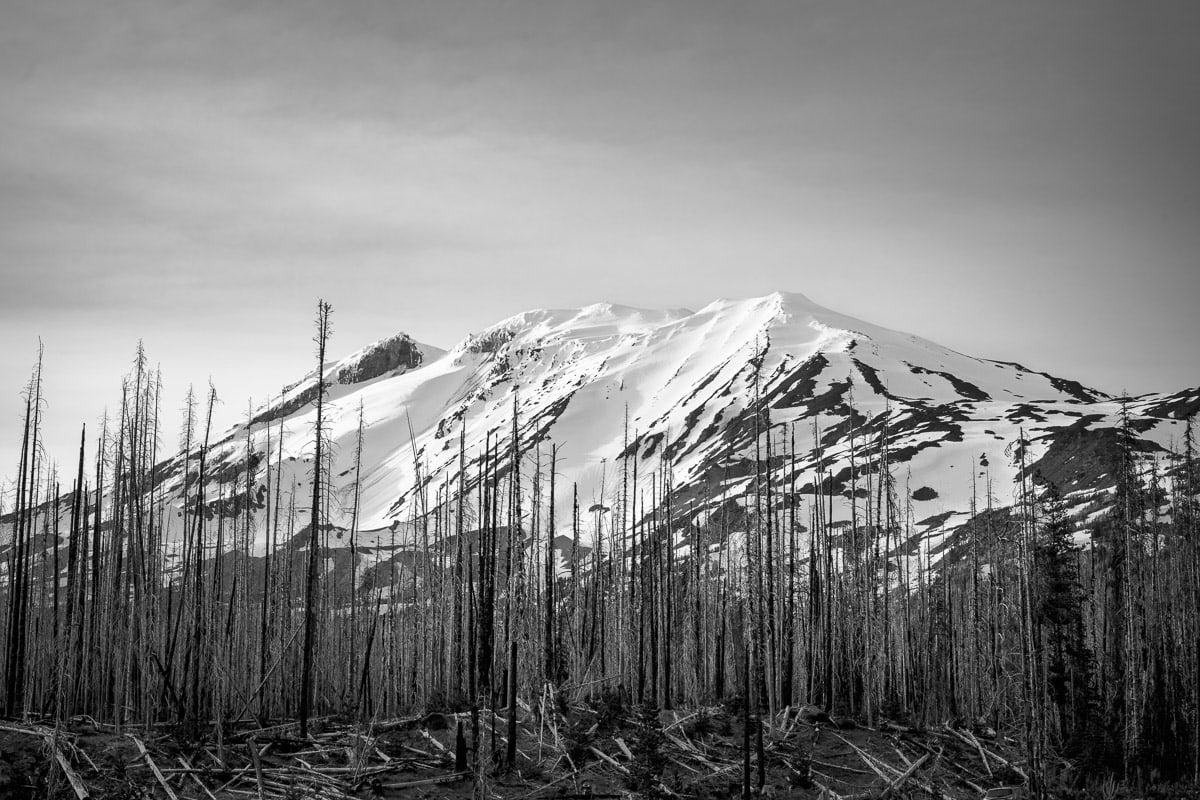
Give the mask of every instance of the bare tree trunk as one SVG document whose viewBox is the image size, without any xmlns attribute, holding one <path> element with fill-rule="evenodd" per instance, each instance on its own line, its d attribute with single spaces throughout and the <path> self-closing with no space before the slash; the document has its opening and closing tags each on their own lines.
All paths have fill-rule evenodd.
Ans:
<svg viewBox="0 0 1200 800">
<path fill-rule="evenodd" d="M 315 450 L 313 465 L 312 494 L 307 577 L 305 591 L 305 633 L 302 659 L 301 694 L 298 714 L 301 738 L 307 737 L 314 688 L 313 683 L 313 662 L 317 621 L 315 604 L 318 590 L 320 555 L 319 529 L 321 522 L 321 483 L 323 432 L 323 403 L 325 390 L 324 371 L 326 346 L 329 333 L 329 315 L 332 307 L 324 301 L 319 301 L 317 313 L 317 333 L 315 338 L 318 358 L 316 410 Z"/>
</svg>

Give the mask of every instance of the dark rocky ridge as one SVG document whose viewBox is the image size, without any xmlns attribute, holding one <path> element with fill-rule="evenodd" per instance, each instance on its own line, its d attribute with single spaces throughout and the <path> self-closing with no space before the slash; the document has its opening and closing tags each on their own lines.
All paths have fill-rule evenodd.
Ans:
<svg viewBox="0 0 1200 800">
<path fill-rule="evenodd" d="M 340 366 L 334 377 L 334 382 L 341 385 L 362 383 L 390 373 L 416 368 L 423 363 L 424 355 L 415 341 L 408 334 L 400 333 L 371 345 L 363 351 L 362 355 Z M 289 416 L 315 400 L 317 395 L 317 385 L 315 379 L 300 391 L 282 402 L 269 407 L 253 418 L 250 425 L 273 421 Z"/>
</svg>

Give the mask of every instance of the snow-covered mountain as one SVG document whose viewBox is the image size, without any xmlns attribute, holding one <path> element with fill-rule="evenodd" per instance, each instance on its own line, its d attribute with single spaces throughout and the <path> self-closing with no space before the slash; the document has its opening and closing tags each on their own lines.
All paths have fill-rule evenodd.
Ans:
<svg viewBox="0 0 1200 800">
<path fill-rule="evenodd" d="M 1122 403 L 1100 391 L 1016 364 L 968 356 L 927 340 L 887 329 L 820 307 L 802 295 L 778 293 L 764 297 L 712 303 L 698 311 L 637 309 L 604 303 L 577 309 L 535 310 L 510 317 L 442 352 L 401 335 L 369 346 L 327 368 L 326 429 L 333 446 L 331 524 L 349 527 L 357 488 L 358 524 L 366 543 L 406 528 L 417 512 L 418 480 L 431 504 L 440 488 L 459 484 L 460 436 L 465 445 L 466 482 L 472 486 L 487 442 L 508 454 L 516 418 L 524 481 L 530 482 L 538 457 L 545 476 L 552 444 L 558 447 L 559 514 L 566 518 L 572 484 L 577 484 L 581 506 L 618 505 L 623 465 L 647 477 L 669 466 L 675 514 L 695 517 L 744 493 L 752 481 L 756 442 L 776 486 L 797 486 L 810 501 L 819 463 L 827 477 L 820 489 L 833 497 L 834 519 L 848 519 L 853 485 L 860 491 L 886 440 L 888 465 L 903 495 L 912 492 L 910 523 L 915 534 L 950 531 L 969 517 L 973 494 L 982 506 L 989 485 L 996 505 L 1011 504 L 1016 473 L 1014 445 L 1023 431 L 1032 468 L 1055 482 L 1076 508 L 1094 510 L 1112 485 L 1114 441 Z M 273 481 L 281 476 L 284 497 L 295 491 L 296 530 L 307 524 L 316 395 L 315 371 L 254 412 L 249 425 L 233 429 L 209 449 L 209 500 L 246 494 L 246 466 L 251 467 L 251 505 L 263 512 L 268 460 Z M 1150 457 L 1182 439 L 1183 420 L 1200 408 L 1200 387 L 1173 394 L 1134 397 L 1127 406 L 1141 450 Z M 178 457 L 168 462 L 163 488 L 179 505 L 183 478 Z M 364 428 L 360 467 L 356 470 L 360 413 Z M 265 541 L 265 526 L 258 525 L 258 547 Z"/>
</svg>

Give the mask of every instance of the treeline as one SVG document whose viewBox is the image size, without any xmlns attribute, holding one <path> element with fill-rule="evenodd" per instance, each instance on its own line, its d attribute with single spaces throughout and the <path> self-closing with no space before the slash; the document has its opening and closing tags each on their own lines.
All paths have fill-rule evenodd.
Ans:
<svg viewBox="0 0 1200 800">
<path fill-rule="evenodd" d="M 469 453 L 460 431 L 457 478 L 439 483 L 419 461 L 407 521 L 393 526 L 390 543 L 362 546 L 358 508 L 364 422 L 361 409 L 354 465 L 336 490 L 321 408 L 326 386 L 319 378 L 312 469 L 307 487 L 283 461 L 284 419 L 260 427 L 266 446 L 256 451 L 248 428 L 243 468 L 216 481 L 206 460 L 216 391 L 187 398 L 179 452 L 165 462 L 159 453 L 161 382 L 139 348 L 118 412 L 90 441 L 85 431 L 69 483 L 41 453 L 41 358 L 28 388 L 18 477 L 3 519 L 11 534 L 0 553 L 5 714 L 83 715 L 124 725 L 170 722 L 195 735 L 215 735 L 250 717 L 260 724 L 336 713 L 368 720 L 448 707 L 492 714 L 520 706 L 549 708 L 559 696 L 619 694 L 650 709 L 733 702 L 745 717 L 747 770 L 781 709 L 809 703 L 874 726 L 883 720 L 919 726 L 949 720 L 1014 733 L 1026 744 L 1031 785 L 1068 764 L 1132 781 L 1200 779 L 1200 549 L 1193 428 L 1165 462 L 1137 454 L 1126 414 L 1107 509 L 1087 519 L 1092 545 L 1080 546 L 1059 493 L 1028 464 L 1024 437 L 1013 443 L 1017 503 L 999 508 L 989 466 L 982 462 L 970 521 L 949 536 L 918 535 L 910 494 L 890 458 L 886 416 L 850 432 L 848 486 L 833 493 L 826 454 L 802 477 L 795 424 L 775 424 L 756 398 L 744 418 L 754 443 L 748 488 L 734 496 L 721 483 L 678 489 L 668 463 L 647 469 L 627 420 L 624 451 L 591 503 L 555 477 L 564 453 L 553 442 L 536 440 L 537 420 L 521 420 L 515 394 L 509 436 L 489 435 L 481 452 Z M 471 736 L 475 758 L 503 767 L 515 759 L 516 727 L 501 743 L 494 723 Z M 323 373 L 330 309 L 320 305 L 317 356 Z M 183 481 L 173 497 L 162 488 L 168 471 Z M 331 525 L 333 508 L 349 510 L 349 525 Z"/>
</svg>

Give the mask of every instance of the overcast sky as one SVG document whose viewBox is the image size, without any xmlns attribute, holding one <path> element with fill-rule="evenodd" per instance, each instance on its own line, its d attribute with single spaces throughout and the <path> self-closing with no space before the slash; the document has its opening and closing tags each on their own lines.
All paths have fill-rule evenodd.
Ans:
<svg viewBox="0 0 1200 800">
<path fill-rule="evenodd" d="M 46 346 L 47 441 L 52 456 L 70 465 L 79 425 L 114 407 L 138 338 L 163 369 L 172 424 L 189 383 L 216 382 L 226 423 L 312 366 L 311 323 L 318 296 L 334 304 L 332 353 L 343 354 L 399 330 L 441 347 L 521 309 L 611 301 L 650 307 L 699 307 L 716 298 L 796 290 L 831 308 L 926 337 L 972 355 L 1018 361 L 1113 392 L 1169 390 L 1200 384 L 1200 3 L 1182 2 L 851 2 L 624 2 L 404 1 L 152 2 L 0 0 L 0 476 L 15 474 L 22 390 L 41 336 Z"/>
</svg>

